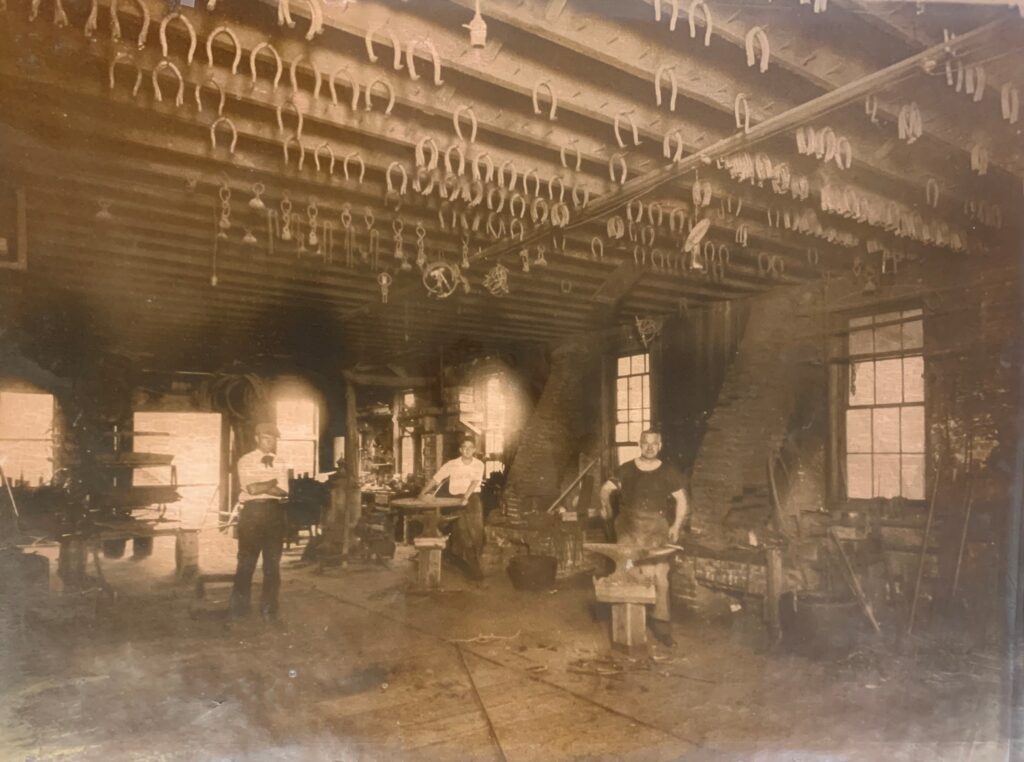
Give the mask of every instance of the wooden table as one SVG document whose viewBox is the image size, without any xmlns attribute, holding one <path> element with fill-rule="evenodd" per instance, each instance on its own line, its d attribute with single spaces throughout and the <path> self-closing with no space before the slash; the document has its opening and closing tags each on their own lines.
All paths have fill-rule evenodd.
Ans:
<svg viewBox="0 0 1024 762">
<path fill-rule="evenodd" d="M 463 506 L 463 498 L 426 496 L 422 497 L 399 498 L 391 501 L 389 506 L 400 510 L 403 515 L 403 542 L 408 543 L 407 530 L 407 521 L 410 516 L 422 516 L 424 520 L 424 537 L 441 537 L 440 528 L 442 520 L 442 508 L 458 508 Z"/>
</svg>

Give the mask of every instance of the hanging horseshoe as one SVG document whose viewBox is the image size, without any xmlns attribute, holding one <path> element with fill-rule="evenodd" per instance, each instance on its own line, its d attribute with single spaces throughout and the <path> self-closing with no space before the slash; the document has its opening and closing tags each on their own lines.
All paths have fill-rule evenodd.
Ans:
<svg viewBox="0 0 1024 762">
<path fill-rule="evenodd" d="M 758 59 L 756 47 L 760 46 L 760 52 L 759 71 L 764 74 L 768 68 L 770 56 L 770 44 L 766 32 L 759 26 L 754 26 L 747 33 L 745 39 L 746 58 L 748 67 L 753 67 L 758 61 Z"/>
<path fill-rule="evenodd" d="M 572 189 L 571 198 L 575 209 L 580 210 L 584 209 L 589 204 L 590 196 L 589 190 L 585 187 L 582 188 L 582 196 L 579 195 L 580 187 L 574 185 Z"/>
<path fill-rule="evenodd" d="M 625 224 L 622 218 L 616 215 L 608 218 L 606 225 L 606 230 L 608 238 L 615 240 L 621 240 L 625 235 Z"/>
<path fill-rule="evenodd" d="M 642 219 L 644 209 L 644 205 L 642 199 L 634 199 L 626 204 L 626 219 L 632 223 L 639 223 Z"/>
<path fill-rule="evenodd" d="M 478 206 L 483 202 L 485 194 L 484 184 L 479 180 L 470 179 L 463 190 L 463 197 L 467 202 L 468 208 L 474 208 Z"/>
<path fill-rule="evenodd" d="M 990 159 L 988 149 L 980 144 L 975 144 L 971 150 L 970 158 L 972 171 L 976 172 L 979 176 L 983 176 L 987 174 L 988 167 Z"/>
<path fill-rule="evenodd" d="M 521 220 L 517 218 L 512 218 L 509 224 L 509 233 L 512 238 L 521 241 L 524 239 L 525 233 L 525 227 Z"/>
<path fill-rule="evenodd" d="M 338 105 L 338 100 L 336 88 L 336 81 L 339 75 L 343 76 L 347 82 L 352 92 L 351 109 L 354 112 L 358 107 L 360 91 L 360 85 L 350 72 L 348 66 L 343 64 L 337 68 L 331 76 L 329 82 L 329 86 L 332 102 L 335 106 Z"/>
<path fill-rule="evenodd" d="M 564 201 L 565 193 L 565 188 L 562 179 L 558 175 L 548 179 L 547 186 L 547 190 L 548 200 L 555 201 L 554 192 L 554 183 L 557 182 L 559 188 L 558 201 L 560 202 Z"/>
<path fill-rule="evenodd" d="M 621 127 L 620 125 L 622 117 L 626 118 L 630 126 L 632 134 L 633 145 L 638 147 L 641 143 L 637 126 L 631 114 L 622 112 L 614 116 L 613 129 L 617 144 L 621 148 L 625 148 L 626 144 L 623 140 L 621 134 Z"/>
<path fill-rule="evenodd" d="M 361 185 L 364 179 L 366 169 L 365 164 L 361 156 L 358 152 L 352 152 L 345 156 L 342 167 L 344 176 L 346 181 L 350 179 L 349 170 L 349 164 L 350 160 L 355 160 L 359 162 L 360 171 L 357 182 Z"/>
<path fill-rule="evenodd" d="M 688 218 L 684 209 L 679 207 L 674 207 L 669 214 L 669 229 L 672 234 L 676 234 L 681 233 L 686 224 Z"/>
<path fill-rule="evenodd" d="M 674 64 L 664 64 L 656 70 L 654 82 L 656 105 L 661 108 L 662 102 L 662 81 L 663 77 L 667 76 L 670 88 L 669 109 L 671 112 L 675 112 L 678 92 L 678 84 Z M 656 4 L 660 4 L 660 0 L 656 0 Z"/>
<path fill-rule="evenodd" d="M 432 137 L 427 136 L 420 139 L 416 145 L 415 150 L 415 163 L 417 167 L 422 167 L 428 170 L 433 170 L 437 168 L 439 159 L 439 149 Z M 426 158 L 425 149 L 429 143 L 431 150 L 431 156 L 429 162 Z"/>
<path fill-rule="evenodd" d="M 845 136 L 841 136 L 836 140 L 835 147 L 835 162 L 840 169 L 847 170 L 851 169 L 853 156 L 852 147 L 849 140 Z"/>
<path fill-rule="evenodd" d="M 109 89 L 115 89 L 115 68 L 118 63 L 123 62 L 127 65 L 135 69 L 136 75 L 135 82 L 132 89 L 132 93 L 133 97 L 137 96 L 139 90 L 143 79 L 143 74 L 141 70 L 126 53 L 120 52 L 115 55 L 108 68 Z"/>
<path fill-rule="evenodd" d="M 87 39 L 93 42 L 96 38 L 96 32 L 98 28 L 98 0 L 90 0 L 90 12 L 84 25 L 83 32 Z M 6 0 L 3 0 L 0 4 L 0 9 L 6 10 Z"/>
<path fill-rule="evenodd" d="M 713 28 L 713 22 L 710 10 L 703 0 L 693 0 L 688 10 L 690 36 L 693 40 L 697 37 L 696 22 L 696 12 L 702 9 L 705 29 L 704 42 L 705 47 L 710 45 Z"/>
<path fill-rule="evenodd" d="M 322 83 L 322 74 L 312 61 L 307 54 L 303 53 L 291 62 L 289 69 L 289 73 L 291 86 L 294 93 L 298 93 L 297 68 L 300 62 L 306 62 L 312 70 L 314 75 L 314 88 L 312 94 L 313 99 L 318 99 Z"/>
<path fill-rule="evenodd" d="M 548 80 L 543 80 L 536 83 L 532 90 L 532 101 L 535 114 L 542 114 L 538 99 L 539 91 L 542 87 L 546 88 L 551 98 L 551 104 L 549 114 L 549 120 L 554 121 L 556 117 L 558 101 L 557 95 Z"/>
<path fill-rule="evenodd" d="M 317 172 L 321 172 L 320 155 L 321 151 L 326 150 L 330 161 L 329 162 L 328 174 L 333 176 L 336 162 L 335 154 L 332 147 L 327 142 L 323 142 L 314 150 L 314 162 Z"/>
<path fill-rule="evenodd" d="M 390 115 L 395 103 L 395 95 L 394 88 L 388 80 L 383 78 L 376 79 L 367 86 L 365 92 L 365 110 L 369 111 L 372 109 L 371 94 L 374 87 L 379 83 L 387 90 L 389 99 L 388 104 L 384 111 L 384 115 Z"/>
<path fill-rule="evenodd" d="M 511 194 L 509 201 L 509 211 L 513 216 L 522 219 L 526 213 L 527 207 L 527 201 L 522 195 L 516 192 Z M 520 204 L 518 213 L 516 210 L 516 201 L 518 200 Z"/>
<path fill-rule="evenodd" d="M 442 199 L 447 199 L 454 202 L 458 200 L 462 189 L 460 182 L 459 177 L 449 171 L 443 178 L 440 185 L 439 194 Z"/>
<path fill-rule="evenodd" d="M 433 192 L 436 184 L 436 178 L 426 167 L 418 166 L 414 174 L 412 184 L 414 190 L 418 191 L 422 195 L 428 195 Z"/>
<path fill-rule="evenodd" d="M 692 195 L 694 206 L 698 208 L 710 206 L 713 192 L 710 182 L 706 181 L 695 181 L 692 187 Z"/>
<path fill-rule="evenodd" d="M 151 77 L 155 100 L 160 103 L 163 100 L 162 93 L 158 80 L 158 76 L 161 70 L 168 69 L 175 75 L 178 85 L 175 101 L 175 106 L 178 107 L 182 106 L 184 101 L 184 80 L 178 67 L 171 61 L 164 59 L 157 63 L 152 72 Z"/>
<path fill-rule="evenodd" d="M 938 183 L 935 178 L 929 178 L 926 184 L 926 203 L 933 208 L 937 208 L 939 201 L 940 191 Z"/>
<path fill-rule="evenodd" d="M 582 159 L 581 153 L 578 147 L 574 145 L 571 149 L 575 154 L 576 159 L 575 162 L 575 171 L 581 171 Z M 567 160 L 567 147 L 563 144 L 559 150 L 560 161 L 562 166 L 568 169 L 569 167 Z"/>
<path fill-rule="evenodd" d="M 472 179 L 489 183 L 494 179 L 495 169 L 494 163 L 488 152 L 482 152 L 474 155 L 471 165 Z M 480 163 L 483 162 L 486 164 L 486 172 L 481 174 Z"/>
<path fill-rule="evenodd" d="M 297 127 L 295 133 L 296 137 L 301 139 L 304 125 L 304 118 L 293 97 L 277 105 L 276 114 L 279 134 L 283 134 L 285 130 L 283 119 L 283 109 L 289 105 L 297 116 Z"/>
<path fill-rule="evenodd" d="M 877 114 L 878 106 L 878 97 L 872 94 L 865 97 L 865 113 L 869 118 L 872 124 L 878 124 L 879 122 Z"/>
<path fill-rule="evenodd" d="M 531 219 L 534 224 L 543 224 L 548 221 L 550 214 L 550 208 L 548 203 L 544 198 L 536 197 L 533 201 L 530 207 L 530 215 Z"/>
<path fill-rule="evenodd" d="M 735 232 L 735 242 L 746 248 L 748 242 L 748 227 L 745 225 L 740 225 Z"/>
<path fill-rule="evenodd" d="M 456 135 L 460 141 L 466 142 L 462 131 L 460 119 L 461 114 L 466 113 L 470 121 L 470 134 L 469 143 L 473 143 L 476 141 L 478 125 L 477 117 L 472 107 L 464 105 L 460 105 L 455 110 L 453 114 L 453 124 Z"/>
<path fill-rule="evenodd" d="M 673 162 L 678 162 L 682 159 L 684 147 L 682 132 L 678 128 L 666 133 L 663 139 L 663 157 Z M 673 142 L 675 146 L 674 152 L 672 149 Z"/>
<path fill-rule="evenodd" d="M 256 86 L 257 78 L 256 62 L 258 54 L 265 49 L 270 51 L 275 61 L 276 67 L 276 71 L 273 83 L 273 89 L 276 90 L 279 84 L 283 71 L 283 65 L 279 54 L 271 43 L 265 41 L 254 47 L 250 53 L 249 62 L 252 86 Z"/>
<path fill-rule="evenodd" d="M 203 109 L 201 95 L 203 86 L 210 83 L 217 92 L 219 97 L 217 111 L 217 115 L 222 117 L 226 99 L 224 91 L 220 84 L 213 77 L 207 77 L 203 82 L 195 84 L 195 100 L 198 112 L 202 113 Z"/>
<path fill-rule="evenodd" d="M 375 34 L 382 32 L 386 33 L 391 40 L 393 52 L 393 66 L 394 70 L 398 71 L 402 69 L 402 46 L 395 32 L 386 23 L 369 28 L 365 36 L 365 45 L 370 63 L 375 63 L 379 60 L 374 51 L 374 44 L 373 39 Z"/>
<path fill-rule="evenodd" d="M 597 236 L 593 236 L 590 245 L 591 249 L 592 259 L 599 260 L 603 260 L 604 254 L 604 245 L 602 240 Z"/>
<path fill-rule="evenodd" d="M 540 180 L 536 168 L 532 168 L 521 174 L 523 191 L 527 195 L 539 196 L 540 192 Z M 534 187 L 532 191 L 530 190 L 529 183 L 529 178 L 532 176 L 534 180 Z"/>
<path fill-rule="evenodd" d="M 290 164 L 289 151 L 289 146 L 293 141 L 299 150 L 299 155 L 298 170 L 301 171 L 303 169 L 305 157 L 305 149 L 298 136 L 293 134 L 285 138 L 282 143 L 284 160 L 286 166 Z"/>
<path fill-rule="evenodd" d="M 240 62 L 242 53 L 239 41 L 235 33 L 226 25 L 222 25 L 213 30 L 208 37 L 206 43 L 206 48 L 208 63 L 211 68 L 214 64 L 213 59 L 213 42 L 215 38 L 223 34 L 228 36 L 234 47 L 234 56 L 231 70 L 233 74 L 237 74 L 238 67 Z M 255 49 L 252 56 L 255 57 Z"/>
<path fill-rule="evenodd" d="M 162 19 L 159 29 L 159 38 L 163 57 L 167 59 L 168 55 L 167 26 L 173 19 L 179 19 L 184 26 L 189 36 L 189 48 L 187 56 L 187 63 L 192 64 L 197 46 L 197 36 L 194 27 L 188 18 L 178 11 L 169 14 Z"/>
<path fill-rule="evenodd" d="M 628 169 L 624 156 L 619 153 L 615 153 L 608 159 L 608 165 L 609 177 L 613 183 L 617 182 L 620 185 L 624 185 L 627 179 Z M 620 174 L 617 179 L 615 169 L 617 165 L 620 169 Z"/>
<path fill-rule="evenodd" d="M 974 65 L 967 68 L 965 72 L 965 90 L 967 94 L 973 94 L 973 102 L 977 103 L 981 101 L 986 87 L 986 73 L 984 67 L 980 65 Z"/>
<path fill-rule="evenodd" d="M 416 71 L 415 66 L 414 53 L 419 45 L 425 46 L 430 54 L 433 63 L 434 75 L 433 81 L 435 86 L 441 86 L 443 82 L 441 75 L 441 64 L 439 55 L 435 45 L 430 39 L 424 37 L 415 40 L 409 43 L 406 53 L 407 67 L 411 79 L 415 81 L 420 78 Z"/>
<path fill-rule="evenodd" d="M 454 174 L 460 176 L 464 174 L 466 161 L 464 153 L 458 144 L 453 144 L 448 147 L 444 153 L 444 161 L 445 171 L 449 174 Z M 457 171 L 453 173 L 452 154 L 453 151 L 457 152 L 458 160 Z"/>
<path fill-rule="evenodd" d="M 769 207 L 766 211 L 768 223 L 769 227 L 777 228 L 780 227 L 782 214 L 776 207 Z"/>
<path fill-rule="evenodd" d="M 146 4 L 141 0 L 135 0 L 135 3 L 141 11 L 142 21 L 140 32 L 137 41 L 137 46 L 140 50 L 145 47 L 151 20 L 150 12 Z M 111 38 L 114 42 L 118 42 L 122 39 L 122 35 L 120 23 L 118 16 L 120 0 L 111 0 L 110 11 Z"/>
<path fill-rule="evenodd" d="M 512 160 L 506 160 L 499 166 L 497 173 L 497 185 L 504 186 L 510 191 L 514 190 L 518 177 L 517 168 Z M 508 166 L 510 173 L 507 185 L 505 181 L 505 170 Z"/>
<path fill-rule="evenodd" d="M 735 122 L 737 129 L 742 129 L 744 133 L 750 133 L 750 124 L 749 105 L 745 94 L 741 93 L 737 93 L 734 100 L 734 112 Z"/>
<path fill-rule="evenodd" d="M 754 176 L 759 187 L 763 186 L 764 181 L 774 178 L 774 169 L 771 159 L 764 153 L 759 153 L 754 156 Z"/>
<path fill-rule="evenodd" d="M 229 148 L 229 154 L 234 155 L 238 137 L 238 132 L 233 122 L 230 118 L 222 116 L 215 120 L 211 125 L 209 129 L 211 146 L 214 151 L 218 148 L 216 134 L 217 128 L 221 123 L 226 124 L 231 131 L 232 139 Z"/>
<path fill-rule="evenodd" d="M 1019 118 L 1020 106 L 1020 101 L 1018 88 L 1006 82 L 1001 89 L 1001 112 L 1002 118 L 1012 125 L 1017 123 Z"/>
<path fill-rule="evenodd" d="M 498 186 L 493 186 L 488 189 L 486 196 L 486 204 L 488 209 L 499 213 L 503 210 L 508 193 L 505 188 Z M 497 194 L 497 205 L 495 206 L 494 194 Z"/>
<path fill-rule="evenodd" d="M 653 247 L 656 239 L 656 232 L 652 226 L 648 225 L 640 228 L 640 241 L 642 245 L 648 248 Z"/>
</svg>

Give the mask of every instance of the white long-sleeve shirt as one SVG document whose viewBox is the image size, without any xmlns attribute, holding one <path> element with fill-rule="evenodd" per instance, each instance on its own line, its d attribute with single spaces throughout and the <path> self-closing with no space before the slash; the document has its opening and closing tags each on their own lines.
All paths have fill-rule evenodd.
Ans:
<svg viewBox="0 0 1024 762">
<path fill-rule="evenodd" d="M 253 494 L 248 491 L 249 486 L 256 483 L 268 481 L 276 478 L 278 487 L 287 493 L 289 486 L 288 472 L 290 467 L 285 461 L 273 453 L 266 453 L 256 449 L 240 457 L 237 466 L 240 488 L 239 501 L 243 503 L 254 500 L 282 500 L 286 498 L 267 494 Z M 272 458 L 272 465 L 264 464 L 264 458 Z"/>
</svg>

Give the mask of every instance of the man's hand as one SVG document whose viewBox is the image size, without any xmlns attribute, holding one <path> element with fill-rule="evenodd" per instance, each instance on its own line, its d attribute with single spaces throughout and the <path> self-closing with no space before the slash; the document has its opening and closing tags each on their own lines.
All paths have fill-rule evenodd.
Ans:
<svg viewBox="0 0 1024 762">
<path fill-rule="evenodd" d="M 680 530 L 680 526 L 672 525 L 669 530 L 668 536 L 670 543 L 674 544 L 678 543 L 678 541 Z"/>
</svg>

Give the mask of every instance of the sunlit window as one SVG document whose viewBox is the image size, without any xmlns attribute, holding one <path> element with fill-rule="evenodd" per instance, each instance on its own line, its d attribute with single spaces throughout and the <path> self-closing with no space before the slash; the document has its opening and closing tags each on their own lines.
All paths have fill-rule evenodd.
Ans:
<svg viewBox="0 0 1024 762">
<path fill-rule="evenodd" d="M 403 429 L 403 433 L 400 444 L 400 476 L 407 477 L 414 475 L 415 471 L 415 440 L 411 429 Z"/>
<path fill-rule="evenodd" d="M 39 393 L 0 392 L 0 464 L 4 474 L 12 483 L 33 486 L 48 483 L 53 475 L 54 441 L 53 436 L 54 398 L 51 394 Z"/>
<path fill-rule="evenodd" d="M 319 427 L 318 408 L 313 400 L 303 397 L 281 397 L 275 402 L 276 424 L 281 434 L 277 451 L 280 457 L 288 463 L 297 477 L 306 474 L 313 476 L 317 473 Z"/>
<path fill-rule="evenodd" d="M 650 367 L 650 354 L 644 353 L 618 358 L 617 367 L 615 415 L 615 443 L 619 464 L 636 457 L 639 453 L 638 443 L 641 432 L 650 427 L 651 420 Z"/>
<path fill-rule="evenodd" d="M 496 456 L 499 460 L 504 452 L 504 440 L 506 416 L 506 407 L 504 391 L 500 377 L 493 376 L 487 380 L 485 387 L 484 422 L 484 444 L 485 454 L 489 456 Z"/>
<path fill-rule="evenodd" d="M 925 499 L 925 408 L 922 311 L 918 309 L 893 312 L 851 319 L 849 323 L 849 353 L 850 357 L 845 424 L 845 475 L 847 496 L 851 498 L 898 497 Z"/>
</svg>

